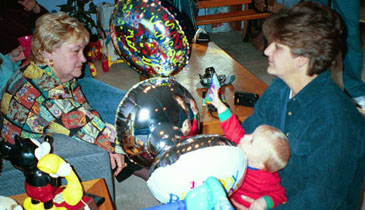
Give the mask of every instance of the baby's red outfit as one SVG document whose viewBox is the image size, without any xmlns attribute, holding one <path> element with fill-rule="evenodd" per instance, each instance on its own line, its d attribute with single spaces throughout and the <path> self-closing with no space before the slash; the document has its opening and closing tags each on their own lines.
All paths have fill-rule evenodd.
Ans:
<svg viewBox="0 0 365 210">
<path fill-rule="evenodd" d="M 238 203 L 246 207 L 250 207 L 251 204 L 243 200 L 240 196 L 244 195 L 251 198 L 256 199 L 260 197 L 267 196 L 265 200 L 267 203 L 267 208 L 274 208 L 279 205 L 286 202 L 287 198 L 285 195 L 285 190 L 280 184 L 281 180 L 279 174 L 276 172 L 272 173 L 267 171 L 248 167 L 244 179 L 240 188 L 229 197 L 234 200 Z M 245 132 L 237 118 L 227 109 L 225 112 L 221 113 L 219 117 L 221 120 L 221 126 L 223 130 L 226 137 L 238 145 L 241 139 L 245 134 Z"/>
</svg>

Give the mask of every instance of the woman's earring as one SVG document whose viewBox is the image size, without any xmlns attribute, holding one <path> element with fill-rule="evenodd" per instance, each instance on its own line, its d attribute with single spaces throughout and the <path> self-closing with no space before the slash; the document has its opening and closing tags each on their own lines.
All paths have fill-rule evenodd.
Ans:
<svg viewBox="0 0 365 210">
<path fill-rule="evenodd" d="M 52 59 L 48 61 L 48 65 L 52 68 L 54 67 L 54 63 L 53 59 Z"/>
</svg>

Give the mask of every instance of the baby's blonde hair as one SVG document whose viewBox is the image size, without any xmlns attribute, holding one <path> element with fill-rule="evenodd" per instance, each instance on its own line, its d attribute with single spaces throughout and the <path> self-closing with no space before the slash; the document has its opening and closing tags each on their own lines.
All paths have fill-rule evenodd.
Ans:
<svg viewBox="0 0 365 210">
<path fill-rule="evenodd" d="M 287 136 L 282 132 L 278 129 L 274 127 L 266 125 L 264 125 L 265 127 L 265 131 L 263 132 L 270 132 L 269 136 L 273 137 L 270 139 L 271 145 L 271 154 L 269 154 L 267 159 L 264 161 L 264 165 L 265 169 L 266 170 L 270 172 L 274 172 L 278 171 L 286 166 L 290 157 L 290 149 Z"/>
<path fill-rule="evenodd" d="M 37 19 L 34 33 L 32 38 L 31 53 L 31 58 L 34 62 L 39 63 L 46 63 L 45 58 L 43 52 L 51 52 L 65 43 L 77 41 L 81 43 L 87 44 L 89 41 L 89 33 L 85 27 L 77 19 L 70 17 L 64 12 L 59 12 L 53 13 L 46 14 Z"/>
</svg>

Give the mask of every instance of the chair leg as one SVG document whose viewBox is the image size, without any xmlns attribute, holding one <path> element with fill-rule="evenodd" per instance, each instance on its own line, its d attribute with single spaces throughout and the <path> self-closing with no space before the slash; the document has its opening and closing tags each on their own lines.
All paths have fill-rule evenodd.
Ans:
<svg viewBox="0 0 365 210">
<path fill-rule="evenodd" d="M 244 25 L 242 37 L 243 41 L 248 42 L 248 37 L 249 29 L 248 25 L 249 27 L 249 22 L 250 21 L 246 20 L 244 21 Z M 249 4 L 244 4 L 243 7 L 244 7 L 243 10 L 247 10 L 249 6 Z"/>
<path fill-rule="evenodd" d="M 251 25 L 250 21 L 244 21 L 244 27 L 242 35 L 242 39 L 244 42 L 248 42 L 249 41 L 250 27 L 250 23 Z"/>
<path fill-rule="evenodd" d="M 242 40 L 246 42 L 248 41 L 248 37 L 249 29 L 248 24 L 249 26 L 249 21 L 245 20 L 247 21 L 244 21 L 244 25 L 242 35 Z"/>
</svg>

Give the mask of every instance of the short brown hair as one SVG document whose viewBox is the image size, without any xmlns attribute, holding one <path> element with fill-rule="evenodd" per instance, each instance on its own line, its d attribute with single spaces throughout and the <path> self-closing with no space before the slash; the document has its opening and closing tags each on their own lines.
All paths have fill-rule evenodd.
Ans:
<svg viewBox="0 0 365 210">
<path fill-rule="evenodd" d="M 64 12 L 59 12 L 53 13 L 46 14 L 37 19 L 34 33 L 32 38 L 31 55 L 31 59 L 37 63 L 45 63 L 43 52 L 51 52 L 55 49 L 59 47 L 63 44 L 67 42 L 79 41 L 87 44 L 89 41 L 89 33 L 83 25 L 77 19 L 70 17 Z"/>
<path fill-rule="evenodd" d="M 336 56 L 341 49 L 342 37 L 342 24 L 338 15 L 330 9 L 315 2 L 301 2 L 292 8 L 270 16 L 264 23 L 263 30 L 265 36 L 269 42 L 274 41 L 289 46 L 294 57 L 301 56 L 309 58 L 309 66 L 307 74 L 311 76 L 315 74 L 319 74 L 329 69 L 334 62 Z"/>
<path fill-rule="evenodd" d="M 264 169 L 270 172 L 275 172 L 285 167 L 286 167 L 287 164 L 290 157 L 290 149 L 287 136 L 282 132 L 278 129 L 274 127 L 266 125 L 262 125 L 266 127 L 264 132 L 270 132 L 271 139 L 271 154 L 268 155 L 268 160 L 267 158 L 264 162 Z"/>
</svg>

